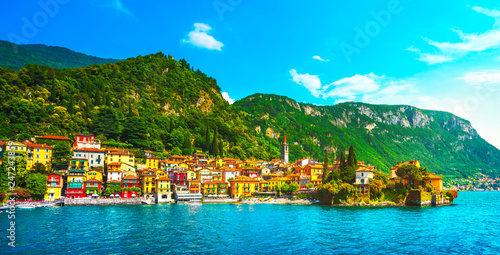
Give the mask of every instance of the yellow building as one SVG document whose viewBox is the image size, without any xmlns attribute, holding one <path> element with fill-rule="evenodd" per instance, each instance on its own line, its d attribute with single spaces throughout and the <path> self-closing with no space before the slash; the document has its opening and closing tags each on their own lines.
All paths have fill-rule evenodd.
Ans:
<svg viewBox="0 0 500 255">
<path fill-rule="evenodd" d="M 146 196 L 149 195 L 156 193 L 156 176 L 155 172 L 149 169 L 146 169 L 139 171 L 140 175 L 140 185 L 142 192 L 142 194 Z"/>
<path fill-rule="evenodd" d="M 44 165 L 46 169 L 52 169 L 51 165 L 52 153 L 53 149 L 52 147 L 45 144 L 27 144 L 27 169 L 31 171 L 33 167 L 36 163 L 40 163 Z"/>
<path fill-rule="evenodd" d="M 225 166 L 226 164 L 225 160 L 221 158 L 220 158 L 216 160 L 215 159 L 215 164 L 217 168 Z"/>
<path fill-rule="evenodd" d="M 395 179 L 397 178 L 397 174 L 396 173 L 398 168 L 401 166 L 408 164 L 412 164 L 420 168 L 420 162 L 417 160 L 411 160 L 409 161 L 400 163 L 398 162 L 395 166 L 390 169 L 391 174 L 390 177 L 391 179 Z"/>
<path fill-rule="evenodd" d="M 81 170 L 85 171 L 85 172 L 89 170 L 88 164 L 88 160 L 87 159 L 75 158 L 71 158 L 70 161 L 70 165 L 68 170 Z"/>
<path fill-rule="evenodd" d="M 52 200 L 61 198 L 61 192 L 63 185 L 63 176 L 59 174 L 55 173 L 49 173 L 51 174 L 47 174 L 47 191 L 45 196 L 45 200 Z"/>
<path fill-rule="evenodd" d="M 127 151 L 125 150 L 107 150 L 109 151 L 106 156 L 106 164 L 108 165 L 112 163 L 119 163 L 123 162 L 128 164 L 130 165 L 134 165 L 135 163 L 135 156 Z"/>
<path fill-rule="evenodd" d="M 157 180 L 156 178 L 157 201 L 159 203 L 170 202 L 171 200 L 171 180 L 163 170 L 158 170 L 154 173 L 156 173 Z"/>
<path fill-rule="evenodd" d="M 271 191 L 275 191 L 276 189 L 276 187 L 280 187 L 285 184 L 289 183 L 291 180 L 290 178 L 284 177 L 276 177 L 278 178 L 273 178 L 268 181 L 269 182 L 268 189 Z"/>
<path fill-rule="evenodd" d="M 103 181 L 103 174 L 101 172 L 94 170 L 90 170 L 92 171 L 88 171 L 84 174 L 86 174 L 86 179 L 89 180 L 94 179 L 98 181 Z"/>
<path fill-rule="evenodd" d="M 433 173 L 429 173 L 427 177 L 427 178 L 424 179 L 424 183 L 427 184 L 431 184 L 434 188 L 434 189 L 438 191 L 442 191 L 443 187 L 443 180 L 442 175 L 437 176 L 437 175 Z"/>
<path fill-rule="evenodd" d="M 204 196 L 213 195 L 226 195 L 227 191 L 228 183 L 223 181 L 210 181 L 208 182 L 202 183 L 202 192 Z"/>
<path fill-rule="evenodd" d="M 187 177 L 187 179 L 188 181 L 193 180 L 197 180 L 197 172 L 193 170 L 188 170 L 186 171 Z"/>
<path fill-rule="evenodd" d="M 146 159 L 146 168 L 155 169 L 159 169 L 159 161 L 160 161 L 158 157 L 153 155 L 151 156 L 147 156 Z"/>
<path fill-rule="evenodd" d="M 235 196 L 240 196 L 244 194 L 246 195 L 250 195 L 254 192 L 258 192 L 259 191 L 259 187 L 260 181 L 256 178 L 251 178 L 247 176 L 239 176 L 234 179 L 230 181 L 230 190 L 232 195 Z"/>
</svg>

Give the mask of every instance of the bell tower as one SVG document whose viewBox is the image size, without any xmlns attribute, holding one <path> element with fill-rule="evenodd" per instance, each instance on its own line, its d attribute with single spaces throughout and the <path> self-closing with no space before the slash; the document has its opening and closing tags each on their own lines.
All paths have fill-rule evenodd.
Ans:
<svg viewBox="0 0 500 255">
<path fill-rule="evenodd" d="M 284 134 L 284 138 L 282 143 L 281 146 L 281 158 L 280 158 L 283 163 L 288 164 L 289 162 L 289 147 L 286 141 L 286 134 Z"/>
</svg>

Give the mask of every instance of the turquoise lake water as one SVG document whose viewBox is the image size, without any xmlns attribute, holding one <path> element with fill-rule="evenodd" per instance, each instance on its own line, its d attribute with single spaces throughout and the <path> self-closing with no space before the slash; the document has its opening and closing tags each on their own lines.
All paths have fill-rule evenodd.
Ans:
<svg viewBox="0 0 500 255">
<path fill-rule="evenodd" d="M 253 205 L 207 204 L 197 207 L 179 204 L 123 206 L 99 206 L 40 208 L 16 211 L 16 248 L 7 247 L 7 229 L 10 221 L 5 213 L 0 214 L 0 223 L 3 228 L 0 253 L 5 254 L 188 254 L 196 253 L 211 254 L 330 254 L 334 253 L 363 254 L 447 254 L 451 253 L 496 254 L 500 253 L 500 192 L 460 192 L 454 206 L 416 208 L 410 207 L 393 208 L 309 206 L 287 205 Z"/>
</svg>

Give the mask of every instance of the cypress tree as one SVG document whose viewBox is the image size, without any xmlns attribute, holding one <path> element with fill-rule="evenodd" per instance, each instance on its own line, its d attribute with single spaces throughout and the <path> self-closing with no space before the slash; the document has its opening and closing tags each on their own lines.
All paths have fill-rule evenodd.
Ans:
<svg viewBox="0 0 500 255">
<path fill-rule="evenodd" d="M 222 136 L 219 141 L 219 153 L 220 157 L 223 157 L 223 143 Z"/>
<path fill-rule="evenodd" d="M 173 124 L 173 119 L 170 119 L 169 128 L 169 133 L 173 132 L 174 127 Z"/>
<path fill-rule="evenodd" d="M 217 152 L 218 148 L 217 145 L 217 138 L 218 134 L 217 133 L 217 129 L 214 130 L 214 135 L 212 141 L 212 142 L 209 153 L 210 155 L 215 156 L 218 154 Z"/>
<path fill-rule="evenodd" d="M 132 116 L 132 108 L 131 101 L 129 101 L 128 104 L 128 116 Z"/>
<path fill-rule="evenodd" d="M 340 158 L 339 167 L 340 172 L 343 172 L 345 169 L 347 165 L 346 163 L 345 156 L 344 152 L 342 150 Z"/>
<path fill-rule="evenodd" d="M 74 103 L 73 94 L 70 94 L 69 104 L 68 109 L 68 113 L 72 115 L 74 114 Z"/>
<path fill-rule="evenodd" d="M 357 165 L 358 163 L 357 159 L 353 145 L 351 145 L 349 149 L 349 153 L 347 161 L 347 165 L 353 167 L 355 169 L 357 169 Z"/>
<path fill-rule="evenodd" d="M 327 178 L 329 173 L 328 168 L 329 161 L 328 157 L 328 153 L 329 152 L 325 151 L 325 158 L 323 166 L 323 171 L 322 180 L 324 184 L 326 182 L 328 178 Z"/>
<path fill-rule="evenodd" d="M 208 124 L 206 128 L 205 139 L 205 151 L 209 151 L 210 149 L 210 133 Z"/>
</svg>

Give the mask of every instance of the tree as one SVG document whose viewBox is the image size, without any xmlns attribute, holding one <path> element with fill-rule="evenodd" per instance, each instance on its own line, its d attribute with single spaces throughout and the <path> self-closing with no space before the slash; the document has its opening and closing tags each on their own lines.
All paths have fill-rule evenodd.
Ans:
<svg viewBox="0 0 500 255">
<path fill-rule="evenodd" d="M 210 149 L 210 136 L 209 127 L 207 124 L 205 135 L 205 151 L 209 151 Z"/>
<path fill-rule="evenodd" d="M 385 187 L 385 186 L 381 180 L 370 179 L 369 183 L 369 188 L 370 198 L 373 199 L 378 199 L 381 197 L 382 193 L 382 191 Z"/>
<path fill-rule="evenodd" d="M 352 144 L 349 149 L 349 153 L 347 161 L 347 165 L 357 169 L 358 162 L 357 159 L 355 152 L 354 146 Z"/>
<path fill-rule="evenodd" d="M 445 195 L 448 200 L 452 203 L 453 203 L 454 199 L 458 197 L 458 192 L 455 190 L 447 190 L 446 192 L 445 190 Z"/>
<path fill-rule="evenodd" d="M 220 157 L 224 157 L 223 148 L 223 143 L 222 136 L 219 141 L 219 153 Z"/>
<path fill-rule="evenodd" d="M 149 144 L 147 141 L 147 127 L 146 123 L 142 118 L 135 116 L 126 119 L 124 126 L 123 135 L 123 139 L 135 146 L 141 148 L 149 148 Z"/>
<path fill-rule="evenodd" d="M 323 164 L 323 168 L 322 181 L 323 183 L 327 182 L 327 181 L 329 174 L 328 163 L 329 165 L 328 153 L 329 152 L 325 151 L 325 159 Z"/>
<path fill-rule="evenodd" d="M 295 183 L 293 183 L 289 185 L 289 193 L 293 193 L 297 192 L 300 188 L 299 184 Z"/>
<path fill-rule="evenodd" d="M 309 189 L 314 188 L 314 184 L 312 183 L 308 183 L 307 185 L 306 183 L 306 188 Z"/>
<path fill-rule="evenodd" d="M 406 164 L 401 166 L 396 170 L 396 175 L 401 178 L 405 180 L 408 180 L 408 184 L 413 187 L 413 188 L 418 187 L 419 182 L 423 180 L 428 175 L 428 171 L 427 168 L 417 167 L 416 165 L 410 164 Z"/>
<path fill-rule="evenodd" d="M 53 150 L 52 161 L 54 169 L 67 169 L 67 168 L 69 164 L 69 160 L 72 156 L 71 146 L 69 141 L 53 141 Z"/>
<path fill-rule="evenodd" d="M 339 162 L 339 169 L 342 173 L 343 171 L 346 167 L 347 165 L 344 152 L 342 150 Z"/>
<path fill-rule="evenodd" d="M 44 197 L 47 191 L 47 179 L 46 175 L 38 173 L 34 173 L 29 176 L 26 181 L 26 187 L 30 192 L 32 198 L 36 200 L 42 200 Z"/>
<path fill-rule="evenodd" d="M 49 173 L 48 169 L 46 169 L 45 165 L 41 163 L 35 163 L 32 168 L 31 171 L 34 173 L 44 174 L 45 175 Z"/>
<path fill-rule="evenodd" d="M 212 141 L 212 143 L 210 149 L 209 154 L 213 156 L 217 156 L 218 155 L 217 138 L 218 134 L 217 133 L 217 127 L 214 131 L 214 135 Z"/>
</svg>

